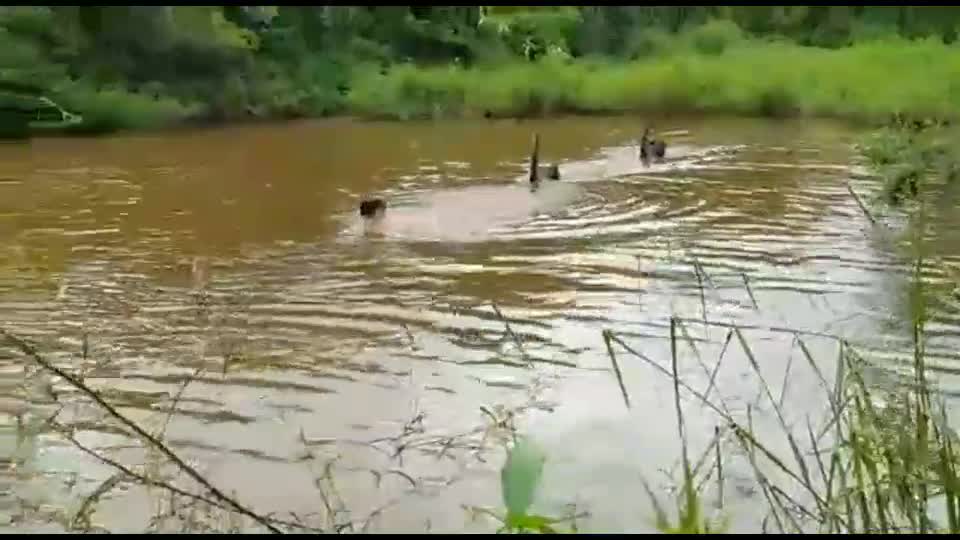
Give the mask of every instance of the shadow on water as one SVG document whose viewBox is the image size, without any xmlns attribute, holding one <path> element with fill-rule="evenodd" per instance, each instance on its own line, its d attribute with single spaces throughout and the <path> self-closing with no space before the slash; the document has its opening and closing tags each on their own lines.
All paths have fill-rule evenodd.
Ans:
<svg viewBox="0 0 960 540">
<path fill-rule="evenodd" d="M 666 162 L 643 167 L 636 154 L 644 120 L 628 117 L 400 124 L 341 120 L 90 140 L 38 140 L 25 147 L 0 147 L 0 320 L 56 360 L 77 369 L 139 421 L 161 426 L 177 393 L 196 369 L 204 371 L 186 387 L 165 433 L 172 446 L 201 464 L 214 483 L 262 512 L 309 514 L 321 506 L 314 480 L 336 456 L 337 485 L 356 519 L 387 503 L 373 530 L 487 530 L 486 524 L 466 524 L 460 504 L 495 505 L 499 502 L 496 443 L 483 429 L 489 419 L 480 409 L 514 410 L 550 450 L 544 505 L 580 501 L 594 516 L 582 528 L 644 531 L 651 523 L 638 500 L 637 475 L 673 465 L 678 454 L 670 385 L 641 364 L 622 365 L 633 407 L 625 410 L 600 333 L 607 327 L 655 360 L 669 359 L 669 316 L 680 316 L 697 350 L 685 349 L 684 377 L 704 383 L 697 356 L 713 361 L 724 352 L 715 387 L 735 408 L 754 402 L 757 388 L 742 350 L 725 349 L 725 324 L 740 324 L 798 418 L 823 411 L 807 398 L 817 381 L 789 359 L 799 354 L 789 328 L 842 335 L 883 352 L 893 366 L 909 348 L 908 336 L 894 324 L 899 308 L 889 293 L 905 276 L 899 254 L 868 227 L 846 188 L 848 180 L 863 194 L 872 189 L 850 149 L 858 134 L 826 122 L 686 118 L 658 121 L 669 144 Z M 53 519 L 43 512 L 14 509 L 67 507 L 112 474 L 48 432 L 40 434 L 32 473 L 4 472 L 0 507 L 21 531 Z M 87 408 L 75 393 L 54 387 L 84 441 L 134 464 L 150 457 Z M 24 386 L 23 364 L 14 352 L 0 349 L 0 386 L 11 389 L 1 411 L 6 427 L 52 412 L 36 395 L 46 382 Z M 104 496 L 95 519 L 117 531 L 142 531 L 153 510 L 150 494 L 132 487 Z M 935 335 L 927 346 L 948 390 L 956 369 L 957 310 L 946 302 L 934 316 Z M 562 179 L 531 193 L 524 176 L 532 132 L 542 133 L 541 163 L 559 163 Z M 369 194 L 389 200 L 388 220 L 378 234 L 365 234 L 356 207 Z M 729 476 L 748 522 L 756 497 L 735 469 Z M 960 263 L 958 237 L 942 233 L 934 247 L 947 264 Z M 829 343 L 810 336 L 808 347 L 827 363 L 836 355 Z M 690 411 L 690 432 L 714 433 L 708 417 Z M 758 429 L 773 428 L 769 411 L 757 410 Z M 944 212 L 944 231 L 956 220 Z"/>
</svg>

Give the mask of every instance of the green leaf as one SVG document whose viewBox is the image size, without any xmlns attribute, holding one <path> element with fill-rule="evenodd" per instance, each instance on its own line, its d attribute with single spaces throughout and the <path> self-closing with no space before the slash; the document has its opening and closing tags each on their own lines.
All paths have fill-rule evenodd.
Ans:
<svg viewBox="0 0 960 540">
<path fill-rule="evenodd" d="M 508 451 L 507 459 L 501 471 L 501 484 L 503 500 L 508 512 L 508 521 L 513 517 L 524 516 L 532 503 L 541 478 L 545 457 L 543 451 L 532 442 L 524 438 L 519 438 L 513 448 Z"/>
<path fill-rule="evenodd" d="M 509 515 L 506 521 L 505 526 L 510 530 L 521 531 L 536 531 L 542 533 L 557 533 L 558 531 L 551 527 L 549 523 L 556 521 L 543 516 L 535 515 Z"/>
</svg>

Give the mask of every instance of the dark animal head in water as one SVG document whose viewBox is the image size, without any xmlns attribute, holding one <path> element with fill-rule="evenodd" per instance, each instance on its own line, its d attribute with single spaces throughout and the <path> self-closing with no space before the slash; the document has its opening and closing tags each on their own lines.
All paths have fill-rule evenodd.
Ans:
<svg viewBox="0 0 960 540">
<path fill-rule="evenodd" d="M 546 178 L 553 180 L 560 180 L 559 164 L 553 164 L 542 168 Z"/>
<path fill-rule="evenodd" d="M 367 199 L 362 201 L 360 205 L 360 215 L 364 217 L 373 217 L 379 213 L 381 214 L 385 211 L 387 206 L 386 203 L 383 199 L 375 198 L 377 199 Z"/>
<path fill-rule="evenodd" d="M 648 161 L 651 157 L 655 157 L 658 159 L 663 159 L 665 155 L 666 143 L 661 140 L 657 140 L 651 136 L 651 130 L 648 126 L 644 132 L 640 142 L 640 157 L 644 162 Z"/>
<path fill-rule="evenodd" d="M 546 166 L 539 166 L 539 134 L 534 134 L 534 145 L 530 160 L 529 182 L 534 185 L 538 183 L 542 175 L 551 180 L 559 180 L 560 176 L 559 165 L 553 164 Z"/>
</svg>

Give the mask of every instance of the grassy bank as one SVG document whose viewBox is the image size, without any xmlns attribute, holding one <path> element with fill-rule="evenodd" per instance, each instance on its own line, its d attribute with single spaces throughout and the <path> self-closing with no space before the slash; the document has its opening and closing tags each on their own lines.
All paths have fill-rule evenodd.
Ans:
<svg viewBox="0 0 960 540">
<path fill-rule="evenodd" d="M 732 32 L 733 37 L 652 39 L 656 52 L 636 61 L 575 59 L 553 56 L 534 62 L 513 62 L 464 68 L 457 66 L 423 67 L 405 63 L 386 70 L 371 66 L 356 66 L 349 76 L 349 92 L 339 94 L 323 87 L 274 81 L 270 91 L 241 92 L 229 115 L 212 111 L 209 105 L 121 90 L 94 91 L 82 86 L 69 87 L 58 96 L 64 105 L 88 118 L 88 131 L 109 131 L 115 129 L 146 129 L 195 122 L 227 122 L 253 118 L 272 119 L 334 115 L 355 115 L 367 118 L 394 119 L 479 117 L 523 117 L 565 113 L 599 114 L 692 112 L 734 114 L 771 117 L 806 116 L 828 117 L 873 123 L 887 121 L 894 112 L 916 117 L 958 120 L 960 112 L 960 48 L 935 41 L 910 41 L 894 39 L 859 44 L 839 49 L 806 47 L 787 42 L 747 40 Z"/>
<path fill-rule="evenodd" d="M 346 95 L 317 90 L 324 94 L 322 107 L 315 106 L 310 88 L 277 83 L 274 91 L 244 97 L 248 113 L 229 115 L 212 114 L 207 106 L 119 90 L 95 91 L 80 86 L 63 91 L 63 103 L 88 119 L 90 131 L 121 129 L 147 129 L 193 122 L 227 122 L 245 118 L 282 118 L 340 114 L 382 119 L 449 118 L 486 116 L 523 117 L 565 113 L 602 114 L 657 112 L 698 112 L 776 117 L 799 116 L 831 117 L 866 122 L 884 122 L 896 111 L 909 116 L 950 120 L 960 119 L 960 48 L 933 41 L 888 40 L 860 44 L 840 49 L 805 47 L 786 42 L 720 39 L 696 46 L 684 41 L 658 45 L 661 52 L 633 62 L 548 57 L 536 62 L 520 62 L 464 68 L 456 66 L 423 67 L 405 63 L 383 72 L 378 68 L 355 67 Z"/>
<path fill-rule="evenodd" d="M 397 67 L 384 75 L 377 73 L 358 74 L 346 104 L 347 111 L 370 116 L 403 119 L 407 118 L 490 114 L 504 117 L 570 112 L 590 113 L 657 112 L 710 112 L 768 116 L 811 115 L 872 121 L 888 119 L 894 111 L 915 116 L 957 119 L 960 108 L 960 48 L 935 41 L 908 41 L 895 39 L 865 43 L 839 49 L 805 47 L 785 42 L 744 40 L 734 30 L 658 44 L 658 53 L 631 63 L 547 58 L 538 62 L 462 69 L 457 67 L 421 68 L 410 65 Z"/>
<path fill-rule="evenodd" d="M 960 153 L 957 149 L 957 142 L 960 138 L 960 130 L 955 127 L 915 125 L 898 125 L 879 130 L 868 137 L 861 143 L 861 152 L 883 182 L 882 195 L 890 205 L 899 206 L 906 200 L 914 200 L 922 190 L 934 191 L 956 181 L 960 176 Z"/>
<path fill-rule="evenodd" d="M 324 53 L 310 53 L 287 34 L 309 36 L 308 30 L 296 25 L 263 32 L 255 45 L 238 45 L 231 33 L 201 47 L 190 40 L 146 56 L 153 67 L 140 74 L 133 56 L 125 62 L 127 75 L 113 73 L 119 67 L 105 55 L 114 48 L 107 43 L 76 58 L 72 76 L 38 43 L 26 48 L 19 68 L 10 72 L 15 80 L 37 81 L 44 94 L 86 119 L 81 131 L 98 133 L 124 129 L 149 129 L 177 125 L 342 115 L 394 119 L 462 117 L 466 116 L 519 117 L 560 113 L 613 114 L 632 112 L 694 112 L 772 116 L 822 116 L 864 121 L 886 121 L 895 112 L 917 117 L 957 120 L 960 101 L 960 48 L 937 37 L 907 39 L 890 32 L 852 36 L 846 46 L 822 47 L 745 31 L 729 20 L 713 19 L 672 33 L 657 26 L 643 26 L 622 39 L 618 55 L 574 52 L 557 37 L 555 45 L 542 45 L 536 59 L 509 51 L 508 40 L 483 25 L 471 31 L 487 37 L 475 46 L 472 61 L 431 60 L 385 55 L 390 45 L 361 40 Z M 196 64 L 178 65 L 187 56 L 175 55 L 176 47 L 198 47 Z M 173 24 L 168 31 L 179 37 L 180 26 Z"/>
<path fill-rule="evenodd" d="M 319 6 L 306 8 L 286 6 L 13 6 L 0 9 L 0 85 L 25 84 L 84 118 L 86 133 L 177 125 L 346 114 L 393 118 L 475 115 L 520 116 L 558 112 L 608 113 L 654 111 L 695 111 L 769 115 L 820 115 L 859 119 L 879 118 L 897 110 L 915 115 L 953 117 L 958 94 L 957 27 L 960 11 L 955 8 L 861 6 L 659 7 L 633 6 Z"/>
</svg>

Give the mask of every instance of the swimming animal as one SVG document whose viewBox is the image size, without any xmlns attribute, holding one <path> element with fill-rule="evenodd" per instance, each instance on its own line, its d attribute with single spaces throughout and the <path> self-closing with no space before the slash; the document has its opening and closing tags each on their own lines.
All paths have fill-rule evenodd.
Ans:
<svg viewBox="0 0 960 540">
<path fill-rule="evenodd" d="M 372 218 L 382 214 L 386 211 L 387 205 L 383 199 L 377 198 L 366 199 L 361 202 L 359 210 L 361 216 L 365 218 Z"/>
<path fill-rule="evenodd" d="M 560 175 L 559 164 L 554 164 L 543 166 L 539 166 L 539 134 L 534 134 L 533 149 L 530 160 L 529 181 L 531 187 L 531 191 L 536 191 L 541 181 L 541 176 L 551 180 L 560 180 Z M 381 198 L 368 198 L 362 200 L 359 206 L 359 213 L 368 223 L 373 220 L 378 220 L 384 216 L 387 208 L 387 204 L 385 200 Z"/>
<path fill-rule="evenodd" d="M 556 164 L 552 164 L 552 165 L 541 167 L 541 173 L 545 175 L 547 179 L 554 180 L 560 180 L 560 175 L 559 166 Z"/>
<path fill-rule="evenodd" d="M 533 149 L 530 160 L 529 179 L 530 184 L 536 186 L 540 180 L 541 175 L 551 180 L 560 180 L 560 172 L 558 164 L 553 164 L 546 166 L 539 166 L 539 147 L 540 137 L 538 133 L 534 135 Z"/>
<path fill-rule="evenodd" d="M 648 126 L 644 132 L 640 142 L 640 158 L 644 163 L 648 163 L 652 156 L 661 161 L 665 157 L 666 143 L 662 140 L 658 140 L 651 136 L 651 130 Z"/>
</svg>

